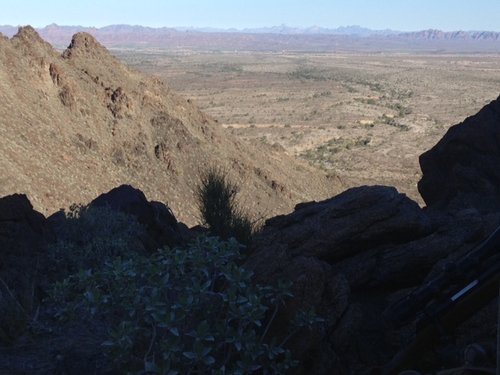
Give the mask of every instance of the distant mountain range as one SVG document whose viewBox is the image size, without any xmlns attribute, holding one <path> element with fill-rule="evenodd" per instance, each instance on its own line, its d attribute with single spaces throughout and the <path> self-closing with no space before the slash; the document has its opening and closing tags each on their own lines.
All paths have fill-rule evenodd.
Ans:
<svg viewBox="0 0 500 375">
<path fill-rule="evenodd" d="M 239 29 L 233 28 L 191 27 L 164 27 L 156 28 L 137 25 L 128 25 L 122 24 L 105 26 L 100 28 L 79 26 L 64 26 L 52 24 L 35 30 L 42 34 L 48 34 L 58 32 L 98 31 L 100 33 L 127 33 L 150 34 L 162 34 L 176 32 L 230 33 L 271 34 L 296 35 L 338 35 L 364 37 L 384 36 L 425 39 L 468 39 L 479 40 L 492 39 L 496 40 L 500 39 L 500 32 L 490 31 L 451 31 L 447 32 L 436 29 L 432 29 L 407 32 L 389 29 L 377 30 L 367 28 L 357 25 L 343 26 L 335 28 L 327 28 L 318 26 L 304 27 L 291 27 L 283 24 L 278 26 Z M 0 25 L 0 32 L 8 36 L 14 35 L 18 31 L 18 26 L 7 25 L 3 26 Z"/>
<path fill-rule="evenodd" d="M 349 26 L 343 26 L 336 28 L 326 28 L 318 26 L 313 26 L 304 28 L 292 27 L 285 25 L 276 26 L 257 28 L 232 29 L 212 28 L 179 27 L 175 30 L 184 31 L 213 32 L 229 32 L 240 33 L 263 34 L 303 35 L 344 35 L 365 37 L 366 36 L 381 35 L 383 36 L 399 34 L 401 32 L 389 29 L 381 30 L 374 30 L 355 25 Z"/>
<path fill-rule="evenodd" d="M 52 24 L 36 30 L 40 36 L 58 48 L 66 48 L 73 34 L 82 31 L 90 33 L 108 48 L 162 48 L 222 50 L 277 51 L 326 51 L 349 50 L 368 50 L 372 51 L 389 50 L 448 51 L 481 52 L 500 52 L 500 32 L 488 31 L 457 31 L 447 32 L 433 29 L 410 32 L 405 32 L 387 29 L 383 30 L 374 30 L 358 26 L 346 26 L 335 28 L 326 28 L 315 26 L 304 28 L 291 27 L 284 25 L 260 28 L 230 29 L 183 27 L 174 28 L 166 27 L 156 28 L 133 25 L 112 25 L 100 28 L 77 26 L 63 26 Z M 0 26 L 0 33 L 10 37 L 17 32 L 18 26 Z"/>
<path fill-rule="evenodd" d="M 412 32 L 398 33 L 397 37 L 431 40 L 489 40 L 500 41 L 500 32 L 486 31 L 459 31 L 445 32 L 440 30 L 431 29 L 422 31 Z"/>
</svg>

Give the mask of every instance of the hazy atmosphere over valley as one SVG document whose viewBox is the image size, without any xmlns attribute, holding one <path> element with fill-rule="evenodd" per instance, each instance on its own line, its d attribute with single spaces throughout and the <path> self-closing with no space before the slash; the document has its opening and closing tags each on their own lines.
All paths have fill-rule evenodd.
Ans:
<svg viewBox="0 0 500 375">
<path fill-rule="evenodd" d="M 500 80 L 500 2 L 491 0 L 271 1 L 76 1 L 72 4 L 58 0 L 41 2 L 24 0 L 3 6 L 0 20 L 0 374 L 402 374 L 404 369 L 416 374 L 488 374 L 500 370 L 498 287 L 500 280 Z"/>
</svg>

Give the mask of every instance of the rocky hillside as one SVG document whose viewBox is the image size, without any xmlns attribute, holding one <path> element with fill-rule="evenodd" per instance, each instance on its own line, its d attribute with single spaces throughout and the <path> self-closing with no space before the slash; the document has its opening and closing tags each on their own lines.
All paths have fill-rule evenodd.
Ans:
<svg viewBox="0 0 500 375">
<path fill-rule="evenodd" d="M 0 179 L 0 195 L 18 192 L 26 193 L 36 209 L 46 214 L 79 202 L 87 202 L 99 194 L 123 183 L 131 184 L 141 189 L 152 199 L 167 202 L 179 219 L 189 224 L 197 223 L 197 211 L 194 196 L 200 172 L 211 166 L 218 165 L 228 170 L 232 180 L 242 186 L 241 199 L 256 217 L 264 217 L 289 211 L 297 202 L 325 197 L 335 192 L 334 183 L 310 168 L 292 159 L 270 146 L 250 145 L 237 140 L 218 126 L 217 121 L 200 112 L 194 104 L 172 92 L 165 83 L 131 70 L 124 66 L 90 35 L 85 33 L 75 33 L 68 48 L 61 54 L 39 36 L 30 26 L 21 28 L 11 39 L 0 36 Z"/>
<path fill-rule="evenodd" d="M 419 187 L 429 207 L 422 208 L 391 186 L 363 186 L 351 189 L 327 200 L 299 204 L 292 213 L 271 218 L 244 253 L 244 269 L 230 282 L 217 281 L 208 291 L 208 300 L 200 298 L 210 282 L 177 289 L 169 276 L 175 273 L 171 267 L 175 259 L 184 259 L 189 250 L 166 249 L 160 267 L 154 257 L 157 247 L 199 244 L 200 227 L 189 229 L 175 218 L 162 203 L 151 201 L 140 191 L 129 186 L 121 186 L 94 199 L 79 217 L 57 213 L 48 218 L 33 209 L 26 196 L 17 193 L 0 199 L 0 373 L 28 374 L 115 374 L 126 368 L 148 369 L 174 353 L 175 343 L 164 350 L 165 357 L 152 355 L 152 346 L 158 340 L 163 345 L 163 338 L 186 344 L 198 334 L 216 347 L 235 340 L 231 329 L 236 312 L 243 308 L 244 317 L 260 315 L 253 308 L 261 300 L 231 297 L 235 304 L 228 325 L 207 324 L 228 310 L 212 308 L 226 288 L 233 293 L 245 284 L 247 270 L 252 270 L 252 281 L 265 285 L 280 285 L 279 281 L 290 282 L 291 296 L 268 310 L 260 339 L 272 337 L 271 342 L 282 342 L 298 362 L 292 374 L 401 374 L 411 368 L 411 374 L 439 374 L 494 373 L 500 267 L 500 209 L 496 187 L 500 185 L 498 170 L 500 122 L 498 116 L 499 98 L 462 123 L 453 127 L 435 147 L 420 158 L 424 176 Z M 86 282 L 75 290 L 68 290 L 75 277 L 57 287 L 78 303 L 74 309 L 83 314 L 61 320 L 54 319 L 65 307 L 45 298 L 54 280 L 60 280 L 76 270 L 75 266 L 92 268 L 75 274 Z M 192 316 L 195 307 L 191 306 L 185 325 L 171 326 L 179 304 L 196 289 L 196 298 L 208 308 Z M 227 258 L 227 247 L 211 247 L 188 268 L 202 267 L 201 275 L 212 275 L 205 259 L 220 253 Z M 152 285 L 150 278 L 128 268 L 137 259 L 144 265 L 153 264 L 151 279 L 159 274 L 163 276 Z M 110 338 L 131 342 L 114 348 L 136 356 L 127 355 L 114 362 L 109 360 Z M 195 355 L 185 351 L 170 369 L 184 368 Z M 85 313 L 87 306 L 105 312 L 117 303 L 126 303 L 122 310 L 114 310 L 114 314 Z M 122 318 L 142 332 L 148 332 L 147 340 L 126 330 Z M 221 330 L 231 333 L 227 341 L 218 341 L 206 333 Z M 207 366 L 227 357 L 225 351 L 204 360 Z M 269 353 L 272 365 L 284 360 L 278 351 Z M 114 279 L 125 276 L 132 282 L 125 287 Z M 250 361 L 249 374 L 261 373 L 260 368 Z M 199 323 L 194 317 L 206 324 L 195 332 L 188 328 Z M 306 323 L 297 326 L 297 316 L 301 316 Z M 243 345 L 254 336 L 244 334 Z M 124 262 L 110 257 L 124 257 Z M 283 369 L 269 372 L 283 374 Z M 151 258 L 138 258 L 137 253 Z"/>
</svg>

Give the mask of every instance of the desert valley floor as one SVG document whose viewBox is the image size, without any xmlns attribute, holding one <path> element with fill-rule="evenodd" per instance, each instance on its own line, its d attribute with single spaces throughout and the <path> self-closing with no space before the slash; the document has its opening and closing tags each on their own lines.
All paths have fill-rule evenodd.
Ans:
<svg viewBox="0 0 500 375">
<path fill-rule="evenodd" d="M 417 53 L 367 53 L 213 52 L 151 49 L 117 50 L 112 52 L 123 61 L 134 68 L 159 76 L 173 89 L 192 101 L 217 120 L 220 125 L 242 138 L 282 147 L 290 154 L 305 159 L 334 176 L 341 189 L 362 184 L 376 184 L 393 185 L 412 198 L 423 203 L 415 187 L 421 175 L 417 157 L 436 143 L 450 127 L 472 114 L 499 95 L 500 79 L 500 61 L 497 54 Z"/>
</svg>

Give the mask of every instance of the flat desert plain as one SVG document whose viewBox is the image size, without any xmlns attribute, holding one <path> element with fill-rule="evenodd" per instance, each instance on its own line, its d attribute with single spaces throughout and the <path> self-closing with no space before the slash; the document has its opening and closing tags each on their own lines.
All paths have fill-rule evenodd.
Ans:
<svg viewBox="0 0 500 375">
<path fill-rule="evenodd" d="M 305 159 L 326 173 L 336 177 L 334 181 L 344 188 L 365 184 L 393 185 L 413 199 L 422 204 L 416 185 L 421 175 L 417 157 L 433 146 L 445 133 L 449 127 L 472 115 L 500 94 L 500 54 L 412 53 L 364 53 L 216 52 L 178 50 L 134 49 L 130 50 L 113 50 L 114 54 L 131 67 L 159 76 L 174 90 L 191 100 L 216 119 L 222 127 L 244 139 L 271 144 L 298 158 Z"/>
</svg>

